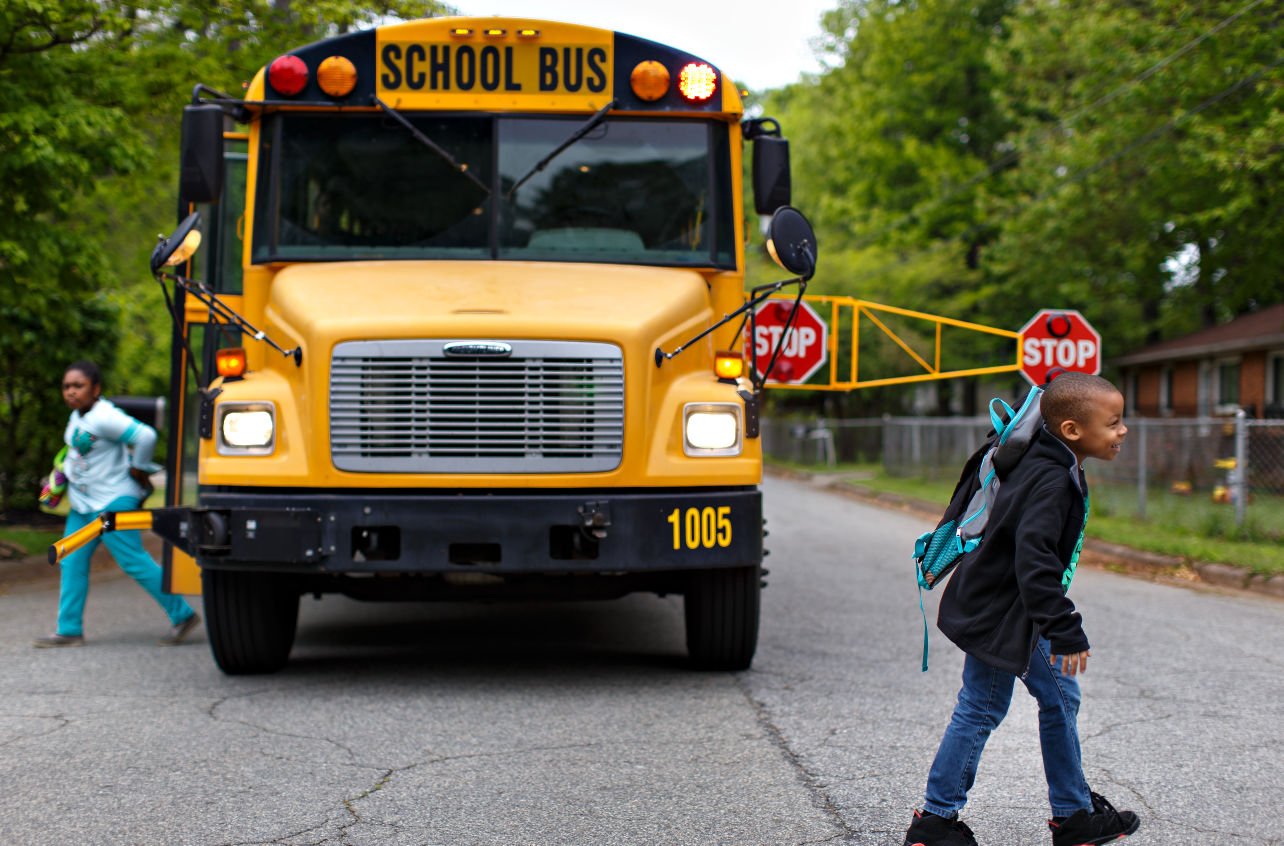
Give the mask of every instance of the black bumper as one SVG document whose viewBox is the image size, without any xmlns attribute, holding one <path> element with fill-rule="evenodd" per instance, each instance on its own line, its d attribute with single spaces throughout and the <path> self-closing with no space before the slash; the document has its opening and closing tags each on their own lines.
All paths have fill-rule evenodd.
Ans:
<svg viewBox="0 0 1284 846">
<path fill-rule="evenodd" d="M 200 507 L 164 509 L 156 513 L 155 532 L 196 558 L 202 568 L 321 573 L 637 573 L 755 565 L 763 560 L 761 494 L 756 487 L 615 492 L 606 490 L 559 493 L 334 493 L 221 491 L 202 493 Z"/>
</svg>

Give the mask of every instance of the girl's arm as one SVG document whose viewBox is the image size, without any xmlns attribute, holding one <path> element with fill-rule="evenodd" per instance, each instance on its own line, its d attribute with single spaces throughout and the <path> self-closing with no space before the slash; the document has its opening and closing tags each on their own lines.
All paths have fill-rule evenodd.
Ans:
<svg viewBox="0 0 1284 846">
<path fill-rule="evenodd" d="M 142 483 L 135 471 L 141 472 L 144 476 L 159 469 L 152 461 L 158 437 L 154 428 L 131 417 L 113 405 L 109 410 L 98 422 L 98 428 L 101 436 L 121 443 L 131 448 L 130 460 L 131 474 Z"/>
</svg>

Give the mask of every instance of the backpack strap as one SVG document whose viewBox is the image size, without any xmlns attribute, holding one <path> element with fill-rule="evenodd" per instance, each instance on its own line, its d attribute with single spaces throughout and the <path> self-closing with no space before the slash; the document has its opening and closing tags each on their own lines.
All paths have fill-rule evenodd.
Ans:
<svg viewBox="0 0 1284 846">
<path fill-rule="evenodd" d="M 929 629 L 927 624 L 923 599 L 923 588 L 921 582 L 918 587 L 920 610 L 923 621 L 923 645 L 921 671 L 925 673 L 928 669 Z"/>
<path fill-rule="evenodd" d="M 1013 408 L 1002 399 L 997 397 L 990 400 L 989 407 L 989 411 L 994 433 L 1002 438 L 1004 433 L 1004 429 L 1013 419 L 1015 413 Z M 996 404 L 1002 408 L 1003 414 L 996 410 L 995 406 Z"/>
<path fill-rule="evenodd" d="M 929 531 L 916 540 L 914 557 L 920 609 L 923 625 L 923 644 L 921 670 L 925 673 L 928 669 L 929 645 L 929 627 L 927 622 L 923 597 L 924 588 L 931 591 L 940 581 L 935 582 L 931 585 L 925 584 L 925 573 L 922 565 L 929 543 L 935 533 Z M 957 545 L 958 555 L 969 553 L 979 545 L 981 538 L 976 536 L 965 541 L 957 531 L 953 539 Z M 943 571 L 941 582 L 946 573 L 951 572 L 952 568 Z"/>
</svg>

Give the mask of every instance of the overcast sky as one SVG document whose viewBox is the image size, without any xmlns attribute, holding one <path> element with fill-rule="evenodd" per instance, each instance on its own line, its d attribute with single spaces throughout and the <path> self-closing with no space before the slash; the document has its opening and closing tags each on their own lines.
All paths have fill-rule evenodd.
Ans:
<svg viewBox="0 0 1284 846">
<path fill-rule="evenodd" d="M 768 3 L 763 0 L 644 0 L 627 4 L 602 0 L 448 0 L 461 14 L 520 16 L 582 24 L 629 33 L 673 46 L 712 62 L 739 85 L 756 89 L 777 87 L 796 81 L 803 72 L 816 72 L 820 67 L 808 42 L 819 34 L 821 13 L 837 5 L 836 0 L 787 0 Z"/>
</svg>

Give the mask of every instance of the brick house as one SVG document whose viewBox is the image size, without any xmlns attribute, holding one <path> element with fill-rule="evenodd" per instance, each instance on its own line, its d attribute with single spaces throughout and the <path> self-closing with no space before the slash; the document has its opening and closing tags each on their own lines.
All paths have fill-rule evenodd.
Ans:
<svg viewBox="0 0 1284 846">
<path fill-rule="evenodd" d="M 1284 418 L 1284 303 L 1236 318 L 1231 322 L 1151 345 L 1107 361 L 1120 372 L 1130 414 L 1145 417 L 1188 417 L 1232 414 L 1241 407 L 1253 418 Z"/>
</svg>

